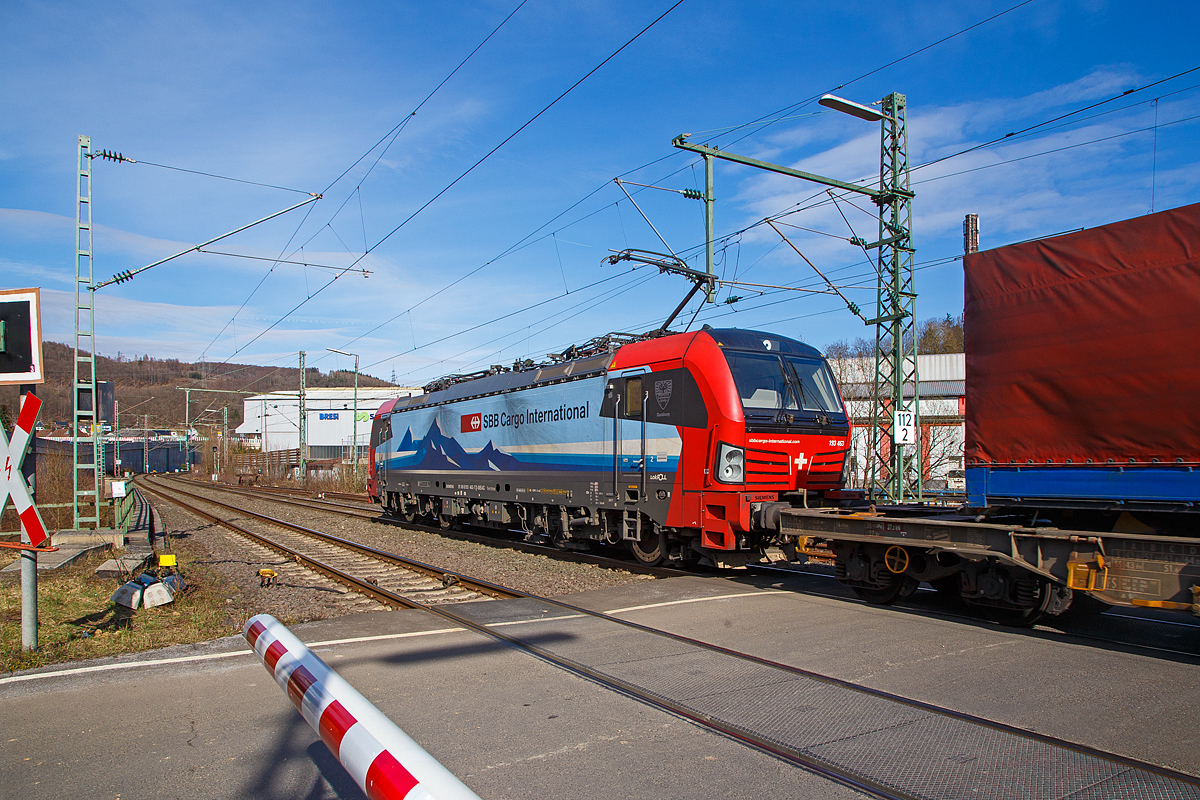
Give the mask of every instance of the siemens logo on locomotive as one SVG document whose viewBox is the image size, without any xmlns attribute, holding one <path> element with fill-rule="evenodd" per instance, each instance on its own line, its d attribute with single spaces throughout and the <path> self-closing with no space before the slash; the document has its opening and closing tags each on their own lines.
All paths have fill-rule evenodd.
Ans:
<svg viewBox="0 0 1200 800">
<path fill-rule="evenodd" d="M 525 425 L 570 421 L 588 418 L 590 409 L 590 400 L 583 405 L 577 406 L 561 405 L 557 408 L 547 409 L 529 409 L 523 412 L 511 413 L 503 412 L 483 414 L 479 413 L 460 416 L 460 432 L 465 433 L 477 432 L 484 429 L 507 428 L 518 429 Z"/>
</svg>

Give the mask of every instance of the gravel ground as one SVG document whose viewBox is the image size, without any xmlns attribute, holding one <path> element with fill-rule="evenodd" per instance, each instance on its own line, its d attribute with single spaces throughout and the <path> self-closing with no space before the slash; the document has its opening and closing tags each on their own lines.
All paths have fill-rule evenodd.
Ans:
<svg viewBox="0 0 1200 800">
<path fill-rule="evenodd" d="M 540 596 L 553 596 L 629 584 L 654 577 L 443 537 L 434 533 L 410 530 L 361 518 L 214 491 L 201 484 L 188 484 L 187 490 L 260 513 L 293 522 L 458 573 Z M 290 624 L 383 608 L 378 602 L 350 592 L 345 588 L 219 526 L 201 520 L 177 506 L 152 496 L 151 501 L 158 509 L 173 540 L 180 540 L 209 566 L 222 574 L 233 586 L 229 600 L 231 614 L 240 621 L 256 613 L 269 613 Z M 278 586 L 261 587 L 257 571 L 266 566 L 281 574 Z"/>
</svg>

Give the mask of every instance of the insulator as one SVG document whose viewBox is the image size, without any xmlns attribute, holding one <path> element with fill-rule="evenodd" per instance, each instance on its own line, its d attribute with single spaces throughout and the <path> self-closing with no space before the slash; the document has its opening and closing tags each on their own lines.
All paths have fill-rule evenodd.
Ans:
<svg viewBox="0 0 1200 800">
<path fill-rule="evenodd" d="M 726 304 L 732 304 L 738 302 L 744 298 L 740 296 L 728 296 L 724 302 Z"/>
<path fill-rule="evenodd" d="M 130 271 L 126 271 L 117 274 L 114 278 L 114 282 L 117 284 L 120 284 L 126 281 L 131 280 L 133 276 Z"/>
<path fill-rule="evenodd" d="M 681 191 L 685 198 L 699 200 L 704 200 L 704 195 L 699 190 L 693 189 L 685 189 Z"/>
<path fill-rule="evenodd" d="M 849 301 L 848 307 L 851 312 L 857 316 L 862 316 L 860 309 L 855 303 Z"/>
<path fill-rule="evenodd" d="M 849 240 L 851 244 L 861 247 L 865 247 L 867 243 L 865 240 L 857 237 L 853 237 Z"/>
</svg>

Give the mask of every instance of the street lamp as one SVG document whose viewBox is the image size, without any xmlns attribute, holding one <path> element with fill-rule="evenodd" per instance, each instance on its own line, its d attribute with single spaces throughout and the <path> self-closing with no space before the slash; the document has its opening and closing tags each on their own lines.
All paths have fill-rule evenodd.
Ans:
<svg viewBox="0 0 1200 800">
<path fill-rule="evenodd" d="M 910 467 L 915 465 L 916 499 L 922 499 L 923 449 L 920 421 L 920 392 L 914 330 L 916 293 L 913 275 L 912 217 L 907 146 L 906 96 L 894 92 L 880 100 L 881 111 L 827 93 L 819 99 L 819 105 L 871 122 L 882 121 L 878 241 L 863 248 L 878 248 L 879 281 L 877 295 L 875 400 L 871 414 L 868 475 L 869 496 L 873 502 L 878 488 L 882 488 L 890 502 L 903 503 L 907 488 L 904 479 Z M 907 459 L 900 441 L 910 435 L 916 442 L 915 453 Z M 889 465 L 890 474 L 885 486 L 876 473 L 876 463 Z M 913 386 L 912 396 L 904 398 L 904 386 Z M 881 345 L 890 338 L 887 354 Z M 886 406 L 882 394 L 885 390 L 889 396 Z M 892 418 L 890 428 L 887 419 L 889 411 Z"/>
<path fill-rule="evenodd" d="M 873 122 L 884 120 L 884 115 L 870 107 L 829 94 L 825 94 L 817 101 L 822 106 L 848 114 L 864 120 Z"/>
<path fill-rule="evenodd" d="M 328 351 L 354 358 L 354 388 L 353 411 L 352 444 L 352 463 L 354 467 L 354 489 L 357 490 L 358 486 L 358 459 L 357 436 L 357 402 L 358 380 L 359 355 L 342 350 L 326 347 Z"/>
</svg>

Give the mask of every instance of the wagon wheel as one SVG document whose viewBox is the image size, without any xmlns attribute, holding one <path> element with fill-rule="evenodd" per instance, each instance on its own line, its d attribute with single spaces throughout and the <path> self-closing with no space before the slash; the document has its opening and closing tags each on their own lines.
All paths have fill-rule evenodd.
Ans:
<svg viewBox="0 0 1200 800">
<path fill-rule="evenodd" d="M 890 605 L 900 598 L 912 594 L 917 585 L 915 579 L 901 574 L 885 573 L 889 581 L 883 588 L 852 587 L 855 594 L 865 602 L 875 605 Z"/>
<path fill-rule="evenodd" d="M 986 617 L 1002 625 L 1014 627 L 1031 627 L 1044 617 L 1053 598 L 1052 594 L 1053 586 L 1052 582 L 1047 579 L 1039 579 L 1039 600 L 1036 605 L 1030 608 L 1019 609 L 1001 608 L 986 606 L 980 607 Z"/>
<path fill-rule="evenodd" d="M 631 539 L 626 541 L 626 546 L 638 562 L 646 566 L 659 566 L 665 559 L 665 537 L 662 532 L 652 532 L 640 542 Z"/>
</svg>

